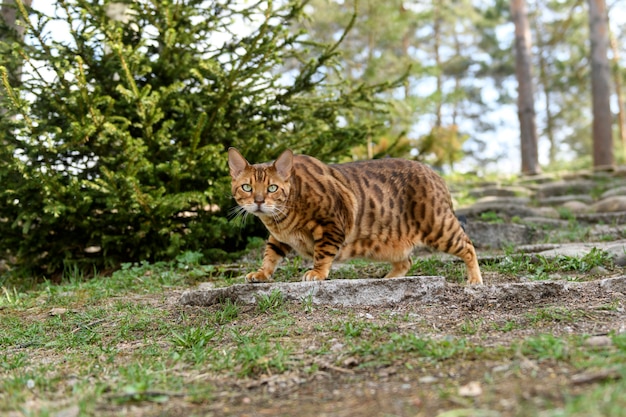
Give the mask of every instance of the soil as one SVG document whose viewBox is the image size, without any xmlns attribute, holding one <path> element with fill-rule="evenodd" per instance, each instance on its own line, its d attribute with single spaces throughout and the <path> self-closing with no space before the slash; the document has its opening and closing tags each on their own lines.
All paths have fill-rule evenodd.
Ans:
<svg viewBox="0 0 626 417">
<path fill-rule="evenodd" d="M 600 345 L 610 332 L 626 332 L 625 293 L 599 294 L 581 291 L 535 301 L 499 300 L 496 304 L 470 302 L 459 285 L 451 284 L 439 303 L 430 305 L 399 305 L 340 308 L 329 306 L 314 306 L 312 311 L 305 311 L 299 303 L 287 304 L 288 315 L 294 319 L 297 335 L 288 337 L 299 346 L 292 359 L 299 364 L 283 374 L 263 373 L 253 378 L 218 375 L 190 375 L 190 378 L 206 378 L 219 388 L 208 401 L 191 402 L 174 398 L 163 405 L 143 404 L 132 415 L 164 415 L 313 416 L 436 416 L 446 411 L 455 410 L 450 416 L 514 416 L 535 415 L 538 410 L 559 408 L 567 398 L 583 392 L 593 383 L 618 377 L 609 370 L 575 368 L 571 363 L 548 357 L 540 360 L 527 358 L 520 349 L 503 349 L 504 354 L 498 354 L 498 347 L 518 346 L 522 340 L 541 334 L 569 337 L 596 335 Z M 433 361 L 412 353 L 401 355 L 390 363 L 377 363 L 376 358 L 353 357 L 342 333 L 320 330 L 325 324 L 344 321 L 348 317 L 387 327 L 390 332 L 412 333 L 421 338 L 463 340 L 475 346 L 490 349 L 493 355 L 478 354 Z M 267 325 L 270 318 L 251 306 L 243 308 L 236 321 L 226 326 L 255 327 Z M 189 317 L 217 310 L 220 306 L 194 307 L 177 305 L 180 294 L 173 294 L 168 304 L 174 316 L 183 312 Z M 543 311 L 563 312 L 544 320 L 536 320 L 536 313 Z M 321 356 L 315 353 L 323 345 L 331 345 L 330 352 Z M 582 345 L 581 349 L 598 349 L 591 343 Z M 498 277 L 485 277 L 487 281 L 498 281 Z M 474 323 L 475 327 L 468 331 L 466 323 Z"/>
</svg>

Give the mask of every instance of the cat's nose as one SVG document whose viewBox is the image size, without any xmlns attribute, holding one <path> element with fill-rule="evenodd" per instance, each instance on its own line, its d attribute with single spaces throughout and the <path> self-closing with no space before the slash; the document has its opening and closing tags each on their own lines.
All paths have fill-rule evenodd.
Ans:
<svg viewBox="0 0 626 417">
<path fill-rule="evenodd" d="M 263 204 L 265 201 L 263 196 L 255 196 L 254 198 L 254 202 L 259 205 Z"/>
</svg>

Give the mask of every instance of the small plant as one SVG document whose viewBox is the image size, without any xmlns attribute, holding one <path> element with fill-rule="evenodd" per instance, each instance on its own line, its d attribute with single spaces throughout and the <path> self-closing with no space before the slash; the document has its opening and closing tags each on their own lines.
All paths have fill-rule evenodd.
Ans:
<svg viewBox="0 0 626 417">
<path fill-rule="evenodd" d="M 66 282 L 70 284 L 77 284 L 81 282 L 85 281 L 85 272 L 78 264 L 74 263 L 65 263 L 64 266 L 62 277 L 63 282 Z"/>
<path fill-rule="evenodd" d="M 347 337 L 357 337 L 361 335 L 365 326 L 365 324 L 360 322 L 353 321 L 349 321 L 344 323 L 344 335 Z"/>
<path fill-rule="evenodd" d="M 550 334 L 546 334 L 526 339 L 522 344 L 521 350 L 523 354 L 527 356 L 534 357 L 540 360 L 550 359 L 555 360 L 566 360 L 569 356 L 569 350 L 565 341 Z"/>
<path fill-rule="evenodd" d="M 191 251 L 185 251 L 176 257 L 177 267 L 181 269 L 188 269 L 189 267 L 200 266 L 200 261 L 203 257 L 203 254 L 201 252 Z"/>
<path fill-rule="evenodd" d="M 223 325 L 228 323 L 232 321 L 238 317 L 239 313 L 239 306 L 234 302 L 230 299 L 226 299 L 222 305 L 221 309 L 215 312 L 214 317 L 214 322 L 219 325 Z"/>
<path fill-rule="evenodd" d="M 484 320 L 480 318 L 476 318 L 478 319 L 466 319 L 462 324 L 461 322 L 460 328 L 461 332 L 465 334 L 472 335 L 477 334 L 481 327 L 482 327 Z"/>
<path fill-rule="evenodd" d="M 513 330 L 518 327 L 517 323 L 514 321 L 506 321 L 505 323 L 501 324 L 493 323 L 492 328 L 495 330 L 503 332 L 509 332 Z"/>
<path fill-rule="evenodd" d="M 206 329 L 195 327 L 186 328 L 182 333 L 173 332 L 171 339 L 171 341 L 176 347 L 184 349 L 191 349 L 205 346 L 216 336 L 217 332 L 215 329 Z"/>
<path fill-rule="evenodd" d="M 618 334 L 613 335 L 612 340 L 614 345 L 624 353 L 626 353 L 626 333 L 623 332 Z"/>
<path fill-rule="evenodd" d="M 538 308 L 535 313 L 529 313 L 525 316 L 534 324 L 544 322 L 559 322 L 570 323 L 574 321 L 579 314 L 575 311 L 571 311 L 567 309 L 563 308 Z"/>
<path fill-rule="evenodd" d="M 263 372 L 271 373 L 272 371 L 283 372 L 288 369 L 288 362 L 291 350 L 279 343 L 270 344 L 268 334 L 264 332 L 250 335 L 235 331 L 230 335 L 237 344 L 234 354 L 234 360 L 239 368 L 238 374 L 241 376 L 248 376 Z"/>
<path fill-rule="evenodd" d="M 561 219 L 569 221 L 570 223 L 575 222 L 577 221 L 575 216 L 574 214 L 569 208 L 565 207 L 558 207 L 557 210 L 558 214 Z"/>
<path fill-rule="evenodd" d="M 268 311 L 276 311 L 284 305 L 285 301 L 284 296 L 281 291 L 277 289 L 273 289 L 271 293 L 267 294 L 258 295 L 256 296 L 257 304 L 257 308 L 259 312 L 264 313 Z"/>
<path fill-rule="evenodd" d="M 301 301 L 303 307 L 304 313 L 308 314 L 312 313 L 313 309 L 313 294 L 308 294 L 308 295 L 302 298 Z"/>
<path fill-rule="evenodd" d="M 21 303 L 21 299 L 20 294 L 15 287 L 10 290 L 3 286 L 1 288 L 2 292 L 0 295 L 0 305 L 5 305 L 15 307 Z"/>
<path fill-rule="evenodd" d="M 505 222 L 503 218 L 495 212 L 491 211 L 490 211 L 485 212 L 480 214 L 480 219 L 483 221 L 490 223 L 497 224 L 501 224 Z"/>
<path fill-rule="evenodd" d="M 18 369 L 22 368 L 27 365 L 28 361 L 28 356 L 23 353 L 18 353 L 13 355 L 6 354 L 0 355 L 0 371 L 5 370 L 9 371 L 14 369 Z"/>
<path fill-rule="evenodd" d="M 165 402 L 170 398 L 167 394 L 155 389 L 156 386 L 160 385 L 163 372 L 160 370 L 151 369 L 151 365 L 144 363 L 134 363 L 119 369 L 120 377 L 120 395 L 115 396 L 115 401 L 119 403 L 142 401 L 158 402 L 159 403 Z"/>
</svg>

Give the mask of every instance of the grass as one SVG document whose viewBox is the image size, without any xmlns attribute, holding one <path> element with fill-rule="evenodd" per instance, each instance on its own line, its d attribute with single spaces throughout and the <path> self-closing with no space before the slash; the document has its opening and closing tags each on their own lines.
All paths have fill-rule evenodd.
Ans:
<svg viewBox="0 0 626 417">
<path fill-rule="evenodd" d="M 608 253 L 593 247 L 590 252 L 581 257 L 561 255 L 549 258 L 541 255 L 529 254 L 518 254 L 510 253 L 499 259 L 485 262 L 483 266 L 484 271 L 496 272 L 503 275 L 512 277 L 525 276 L 533 280 L 541 280 L 550 279 L 553 274 L 561 274 L 571 272 L 577 274 L 587 274 L 597 267 L 603 267 L 611 271 L 615 267 L 612 259 Z"/>
<path fill-rule="evenodd" d="M 257 303 L 257 310 L 261 313 L 270 312 L 274 312 L 281 308 L 285 302 L 284 296 L 280 290 L 273 289 L 270 294 L 266 294 L 258 295 L 256 299 Z"/>
<path fill-rule="evenodd" d="M 247 398 L 258 401 L 274 388 L 285 392 L 273 400 L 279 402 L 299 386 L 298 379 L 321 384 L 332 379 L 340 388 L 356 381 L 364 384 L 377 382 L 382 368 L 397 371 L 399 384 L 417 384 L 421 376 L 436 375 L 439 382 L 419 386 L 418 391 L 438 400 L 437 409 L 450 413 L 461 408 L 479 410 L 500 407 L 498 401 L 489 402 L 489 394 L 475 404 L 457 395 L 458 386 L 470 378 L 480 381 L 487 391 L 501 383 L 491 369 L 502 365 L 527 385 L 539 380 L 521 368 L 525 360 L 538 364 L 536 372 L 541 373 L 543 364 L 576 373 L 591 369 L 614 369 L 623 377 L 593 384 L 581 394 L 569 386 L 560 386 L 564 396 L 557 410 L 542 409 L 541 415 L 565 416 L 590 415 L 624 416 L 622 393 L 626 374 L 626 334 L 611 334 L 612 345 L 592 350 L 584 345 L 585 335 L 561 336 L 550 331 L 554 326 L 572 325 L 589 317 L 589 311 L 548 305 L 528 310 L 514 318 L 466 315 L 448 325 L 416 313 L 411 306 L 381 308 L 374 310 L 315 305 L 311 296 L 294 304 L 278 290 L 257 297 L 255 306 L 240 305 L 227 298 L 215 306 L 203 308 L 181 307 L 171 300 L 172 294 L 207 278 L 221 285 L 241 279 L 218 275 L 219 268 L 201 265 L 198 255 L 188 254 L 171 263 L 128 264 L 111 276 L 87 278 L 70 268 L 61 284 L 41 283 L 26 291 L 5 281 L 0 296 L 0 415 L 53 416 L 75 406 L 79 416 L 111 416 L 137 409 L 148 415 L 206 415 L 212 405 L 233 397 L 232 407 Z M 483 265 L 486 272 L 504 274 L 522 274 L 540 278 L 555 271 L 587 273 L 595 266 L 611 267 L 610 259 L 599 250 L 584 257 L 549 259 L 509 254 L 502 260 Z M 446 276 L 450 281 L 464 281 L 464 264 L 433 258 L 418 260 L 412 268 L 414 274 Z M 338 270 L 348 278 L 381 268 L 358 261 Z M 297 260 L 284 270 L 284 280 L 298 281 L 302 268 Z M 595 310 L 618 315 L 622 305 L 613 301 Z M 463 310 L 453 306 L 443 315 L 457 317 Z"/>
<path fill-rule="evenodd" d="M 505 219 L 504 219 L 497 213 L 492 211 L 488 211 L 483 213 L 480 215 L 480 220 L 490 223 L 495 224 L 501 224 L 505 223 Z"/>
</svg>

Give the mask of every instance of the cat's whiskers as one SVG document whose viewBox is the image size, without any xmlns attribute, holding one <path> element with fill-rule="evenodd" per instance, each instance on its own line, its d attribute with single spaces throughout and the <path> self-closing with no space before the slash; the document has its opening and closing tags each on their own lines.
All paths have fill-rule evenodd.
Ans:
<svg viewBox="0 0 626 417">
<path fill-rule="evenodd" d="M 234 206 L 236 207 L 231 208 L 229 212 L 230 221 L 232 221 L 239 224 L 240 228 L 241 226 L 242 228 L 246 221 L 249 214 L 250 214 L 244 207 L 238 206 Z"/>
<path fill-rule="evenodd" d="M 266 208 L 268 209 L 267 214 L 270 215 L 274 223 L 278 226 L 279 223 L 287 217 L 288 209 L 282 204 L 278 204 L 276 205 L 272 205 Z"/>
</svg>

